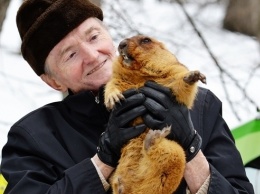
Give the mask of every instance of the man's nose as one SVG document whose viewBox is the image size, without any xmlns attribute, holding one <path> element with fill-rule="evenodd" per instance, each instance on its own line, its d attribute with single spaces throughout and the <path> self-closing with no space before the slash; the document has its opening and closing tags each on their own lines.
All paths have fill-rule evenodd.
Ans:
<svg viewBox="0 0 260 194">
<path fill-rule="evenodd" d="M 82 44 L 82 48 L 83 58 L 86 63 L 90 63 L 98 58 L 98 52 L 96 48 L 94 47 L 89 46 L 91 45 Z"/>
</svg>

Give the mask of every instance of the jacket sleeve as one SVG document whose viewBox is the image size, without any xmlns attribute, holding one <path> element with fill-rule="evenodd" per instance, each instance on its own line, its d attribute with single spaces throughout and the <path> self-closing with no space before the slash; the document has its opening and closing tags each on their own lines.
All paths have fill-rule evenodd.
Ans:
<svg viewBox="0 0 260 194">
<path fill-rule="evenodd" d="M 8 183 L 5 193 L 12 194 L 28 193 L 39 194 L 77 194 L 96 193 L 101 194 L 106 193 L 94 166 L 90 158 L 88 158 L 78 163 L 74 163 L 71 158 L 68 158 L 65 154 L 61 153 L 61 149 L 58 148 L 58 143 L 55 148 L 52 141 L 48 141 L 45 143 L 39 139 L 45 137 L 40 137 L 36 136 L 30 131 L 18 126 L 13 126 L 8 135 L 8 141 L 2 151 L 2 168 L 1 170 Z M 62 162 L 62 164 L 69 164 L 65 166 L 60 165 L 62 160 L 67 162 Z"/>
<path fill-rule="evenodd" d="M 208 90 L 204 90 L 205 96 L 204 100 L 200 99 L 201 107 L 203 107 L 199 113 L 202 116 L 200 120 L 197 125 L 198 128 L 203 140 L 202 150 L 208 161 L 210 165 L 211 177 L 208 192 L 208 194 L 221 194 L 225 193 L 232 194 L 236 194 L 241 193 L 246 194 L 252 194 L 254 193 L 252 185 L 247 178 L 240 154 L 235 145 L 233 137 L 229 128 L 226 123 L 222 117 L 222 105 L 218 98 L 214 94 Z"/>
</svg>

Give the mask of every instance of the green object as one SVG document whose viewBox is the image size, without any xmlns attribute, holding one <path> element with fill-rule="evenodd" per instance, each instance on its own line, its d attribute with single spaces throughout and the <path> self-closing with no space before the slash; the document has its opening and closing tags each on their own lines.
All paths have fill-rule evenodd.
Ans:
<svg viewBox="0 0 260 194">
<path fill-rule="evenodd" d="M 235 139 L 235 142 L 237 147 L 241 154 L 244 165 L 245 165 L 252 161 L 258 157 L 260 156 L 260 122 L 259 118 L 254 120 L 250 121 L 236 128 L 231 131 Z"/>
</svg>

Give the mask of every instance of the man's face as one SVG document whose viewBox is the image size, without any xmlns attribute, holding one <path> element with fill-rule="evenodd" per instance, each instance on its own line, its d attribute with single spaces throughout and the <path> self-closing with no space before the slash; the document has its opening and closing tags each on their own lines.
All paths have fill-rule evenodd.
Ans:
<svg viewBox="0 0 260 194">
<path fill-rule="evenodd" d="M 75 93 L 85 90 L 91 90 L 96 91 L 99 87 L 107 82 L 112 73 L 112 61 L 116 54 L 116 51 L 112 39 L 110 35 L 101 22 L 94 18 L 89 18 L 71 32 L 54 47 L 49 54 L 46 60 L 47 68 L 49 73 L 47 76 L 52 79 L 48 81 L 42 79 L 54 88 L 61 91 L 65 91 L 68 89 Z"/>
</svg>

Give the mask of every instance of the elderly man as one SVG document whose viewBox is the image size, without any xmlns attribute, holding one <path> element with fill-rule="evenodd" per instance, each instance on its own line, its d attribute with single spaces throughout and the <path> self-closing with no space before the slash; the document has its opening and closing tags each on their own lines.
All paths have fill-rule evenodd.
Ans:
<svg viewBox="0 0 260 194">
<path fill-rule="evenodd" d="M 139 135 L 150 125 L 159 126 L 164 122 L 177 128 L 170 137 L 179 142 L 186 152 L 188 158 L 185 171 L 184 178 L 176 193 L 217 193 L 221 194 L 242 193 L 252 194 L 254 191 L 246 176 L 240 155 L 235 146 L 230 131 L 221 115 L 221 102 L 208 90 L 200 88 L 194 107 L 189 114 L 187 108 L 172 101 L 171 95 L 166 92 L 162 86 L 149 83 L 143 88 L 144 93 L 131 90 L 124 92 L 125 99 L 110 114 L 104 106 L 103 101 L 103 87 L 109 79 L 112 73 L 112 62 L 116 52 L 110 34 L 103 24 L 103 14 L 101 9 L 86 0 L 25 0 L 17 12 L 17 25 L 22 41 L 21 50 L 24 58 L 43 81 L 53 88 L 63 92 L 68 91 L 70 95 L 61 101 L 48 104 L 26 115 L 12 126 L 8 135 L 8 141 L 2 151 L 2 172 L 8 183 L 6 193 L 15 194 L 26 193 L 41 194 L 45 193 L 54 194 L 69 194 L 110 193 L 108 179 L 119 161 L 121 147 L 130 139 Z M 158 118 L 164 118 L 167 113 L 167 120 L 153 122 L 154 116 L 145 103 L 148 98 L 161 104 L 167 99 L 167 107 L 157 111 Z M 149 120 L 145 120 L 143 124 L 133 127 L 128 126 L 128 123 L 137 117 L 150 115 Z M 176 108 L 181 111 L 176 113 Z M 192 145 L 193 150 L 189 151 Z M 174 122 L 178 118 L 178 123 Z"/>
</svg>

